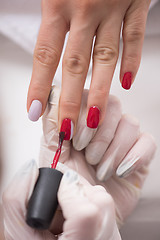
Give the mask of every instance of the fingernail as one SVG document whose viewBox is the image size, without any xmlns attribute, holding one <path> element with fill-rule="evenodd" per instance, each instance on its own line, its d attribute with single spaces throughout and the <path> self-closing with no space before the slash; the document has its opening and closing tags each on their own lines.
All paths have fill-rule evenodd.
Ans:
<svg viewBox="0 0 160 240">
<path fill-rule="evenodd" d="M 117 169 L 116 171 L 116 175 L 119 177 L 127 177 L 130 173 L 131 175 L 131 172 L 135 169 L 137 161 L 141 158 L 138 157 L 133 157 L 135 158 L 129 159 L 128 158 L 121 162 L 121 163 Z"/>
<path fill-rule="evenodd" d="M 97 172 L 96 176 L 98 180 L 103 181 L 105 181 L 112 176 L 113 170 L 110 166 L 111 162 L 109 160 L 104 163 L 106 164 L 104 164 L 100 167 L 99 168 L 97 171 Z"/>
<path fill-rule="evenodd" d="M 68 170 L 68 171 L 64 173 L 63 178 L 63 180 L 69 184 L 78 182 L 79 181 L 79 177 L 77 173 L 76 172 L 72 170 Z"/>
<path fill-rule="evenodd" d="M 101 181 L 105 181 L 111 177 L 114 171 L 114 163 L 116 159 L 119 149 L 119 147 L 118 147 L 108 156 L 106 156 L 106 158 L 104 162 L 97 167 L 97 171 L 96 175 L 97 179 Z"/>
<path fill-rule="evenodd" d="M 30 107 L 28 114 L 28 118 L 32 121 L 37 121 L 41 115 L 42 111 L 42 103 L 38 100 L 33 100 Z"/>
<path fill-rule="evenodd" d="M 100 111 L 97 107 L 93 106 L 94 107 L 90 107 L 87 118 L 87 126 L 90 128 L 97 128 L 99 123 L 100 113 Z"/>
<path fill-rule="evenodd" d="M 122 83 L 122 87 L 127 90 L 129 90 L 131 86 L 132 80 L 132 73 L 130 72 L 126 72 L 123 77 Z"/>
<path fill-rule="evenodd" d="M 65 135 L 64 140 L 71 140 L 73 136 L 73 131 L 74 127 L 73 122 L 69 119 L 67 118 L 63 120 L 62 123 L 61 127 L 60 132 L 65 132 Z"/>
</svg>

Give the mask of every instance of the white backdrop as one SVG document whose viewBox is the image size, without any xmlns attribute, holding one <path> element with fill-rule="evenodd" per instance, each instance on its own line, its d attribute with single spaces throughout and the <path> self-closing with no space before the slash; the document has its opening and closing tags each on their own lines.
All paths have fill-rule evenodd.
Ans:
<svg viewBox="0 0 160 240">
<path fill-rule="evenodd" d="M 40 21 L 40 9 L 39 0 L 30 1 L 19 0 L 14 0 L 14 6 L 12 1 L 7 0 L 2 3 L 0 10 L 0 97 L 2 125 L 3 153 L 4 187 L 10 181 L 20 165 L 31 158 L 38 159 L 40 138 L 42 133 L 41 126 L 41 121 L 33 123 L 28 120 L 26 110 L 26 97 L 32 69 L 32 54 L 37 33 Z M 124 111 L 134 115 L 140 120 L 142 130 L 149 131 L 156 139 L 158 147 L 157 153 L 151 167 L 150 173 L 144 187 L 139 205 L 122 230 L 122 238 L 125 240 L 140 240 L 144 239 L 149 240 L 160 240 L 160 177 L 160 152 L 159 148 L 160 144 L 160 129 L 159 125 L 160 121 L 160 26 L 160 1 L 151 11 L 148 18 L 146 35 L 144 45 L 141 66 L 132 89 L 128 92 L 122 89 L 119 82 L 119 62 L 114 76 L 111 93 L 118 96 L 121 100 Z M 61 78 L 61 67 L 56 74 Z M 85 86 L 89 87 L 89 78 Z M 36 2 L 38 7 L 34 8 Z M 60 84 L 57 80 L 56 84 Z"/>
</svg>

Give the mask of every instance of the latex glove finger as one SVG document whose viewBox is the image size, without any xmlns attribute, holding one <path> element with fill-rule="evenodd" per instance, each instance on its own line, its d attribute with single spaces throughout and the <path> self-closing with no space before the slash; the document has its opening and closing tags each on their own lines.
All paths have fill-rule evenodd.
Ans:
<svg viewBox="0 0 160 240">
<path fill-rule="evenodd" d="M 147 166 L 153 158 L 154 155 L 156 150 L 156 146 L 155 141 L 151 135 L 146 133 L 143 133 L 135 144 L 125 157 L 121 163 L 118 167 L 116 172 L 117 176 L 122 177 L 127 177 L 127 176 L 132 174 L 133 172 L 138 170 L 143 166 Z"/>
<path fill-rule="evenodd" d="M 85 148 L 86 146 L 86 157 L 89 163 L 91 164 L 95 164 L 100 160 L 104 153 L 107 147 L 108 147 L 114 136 L 114 134 L 121 116 L 121 108 L 119 100 L 115 97 L 111 95 L 108 100 L 106 116 L 102 125 L 95 129 L 89 128 L 87 127 L 86 122 L 86 114 L 87 106 L 88 90 L 85 90 L 82 100 L 81 109 L 79 117 L 77 124 L 77 130 L 76 134 L 73 138 L 73 145 L 75 149 L 79 151 Z M 98 144 L 95 143 L 98 141 Z"/>
<path fill-rule="evenodd" d="M 83 177 L 81 180 L 82 184 L 83 183 L 83 179 L 85 179 L 85 183 L 86 185 L 88 181 L 91 185 L 95 185 L 96 181 L 97 183 L 97 179 L 95 173 L 95 172 L 92 167 L 88 165 L 85 159 L 85 157 L 83 151 L 77 152 L 73 147 L 71 150 L 71 155 L 69 159 L 63 164 L 59 162 L 57 165 L 57 169 L 63 173 L 64 173 L 68 170 L 71 169 L 75 171 Z"/>
<path fill-rule="evenodd" d="M 23 238 L 25 240 L 30 239 L 41 240 L 50 239 L 54 240 L 54 237 L 51 238 L 50 234 L 46 231 L 42 232 L 36 231 L 31 228 L 26 224 L 25 220 L 27 203 L 29 198 L 30 198 L 32 192 L 36 181 L 38 176 L 38 170 L 35 160 L 34 162 L 33 160 L 28 163 L 24 165 L 22 169 L 18 172 L 7 189 L 6 190 L 3 195 L 4 220 L 5 235 L 6 239 L 7 240 L 19 240 Z"/>
<path fill-rule="evenodd" d="M 106 150 L 110 144 L 115 135 L 116 129 L 121 118 L 121 105 L 119 99 L 114 96 L 110 95 L 108 101 L 106 113 L 104 120 L 102 124 L 98 129 L 95 135 L 92 139 L 91 141 L 86 148 L 85 151 L 86 160 L 87 160 L 89 164 L 93 164 L 94 165 L 99 163 L 103 156 Z"/>
<path fill-rule="evenodd" d="M 79 151 L 85 148 L 91 140 L 95 134 L 97 130 L 97 127 L 96 129 L 90 128 L 87 127 L 86 122 L 87 103 L 88 95 L 88 90 L 84 90 L 83 92 L 80 111 L 79 117 L 77 123 L 76 129 L 76 133 L 74 137 L 73 138 L 73 147 L 77 150 Z"/>
<path fill-rule="evenodd" d="M 59 190 L 58 195 L 59 202 L 61 206 L 65 220 L 63 228 L 63 233 L 59 240 L 80 240 L 84 239 L 91 240 L 98 240 L 113 239 L 117 240 L 121 239 L 115 221 L 115 213 L 113 201 L 109 194 L 105 190 L 103 187 L 91 186 L 84 178 L 82 184 L 82 177 L 78 176 L 74 171 L 70 170 L 64 174 L 61 182 Z"/>
<path fill-rule="evenodd" d="M 43 116 L 43 136 L 41 141 L 40 152 L 39 157 L 40 167 L 50 167 L 51 164 L 54 156 L 54 154 L 57 149 L 59 135 L 58 124 L 58 112 L 60 93 L 60 88 L 56 86 L 53 86 L 51 90 L 49 98 L 45 112 Z M 68 141 L 64 141 L 61 155 L 59 161 L 63 162 L 68 159 L 70 152 L 70 142 Z"/>
<path fill-rule="evenodd" d="M 107 189 L 113 197 L 116 207 L 117 221 L 121 226 L 127 216 L 130 215 L 137 203 L 140 195 L 141 189 L 148 173 L 148 165 L 153 158 L 154 154 L 156 150 L 156 145 L 154 140 L 152 136 L 146 133 L 143 133 L 125 157 L 117 169 L 116 174 L 120 176 L 121 178 L 115 176 L 109 179 L 106 184 L 107 185 Z"/>
<path fill-rule="evenodd" d="M 111 177 L 113 173 L 116 169 L 127 153 L 135 143 L 139 137 L 140 134 L 139 125 L 138 121 L 134 118 L 128 115 L 124 115 L 121 119 L 121 120 L 116 131 L 115 136 L 109 147 L 105 153 L 102 159 L 97 168 L 97 178 L 102 181 L 106 181 L 109 177 Z"/>
</svg>

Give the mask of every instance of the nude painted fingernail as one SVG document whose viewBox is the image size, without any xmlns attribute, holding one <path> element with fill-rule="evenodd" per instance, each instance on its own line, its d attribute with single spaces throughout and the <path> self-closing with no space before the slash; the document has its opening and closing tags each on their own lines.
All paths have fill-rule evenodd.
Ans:
<svg viewBox="0 0 160 240">
<path fill-rule="evenodd" d="M 114 164 L 116 156 L 117 156 L 118 148 L 109 156 L 108 156 L 102 164 L 98 166 L 97 170 L 97 174 L 96 175 L 97 179 L 101 181 L 105 181 L 111 177 L 113 173 L 114 169 Z"/>
<path fill-rule="evenodd" d="M 96 176 L 98 180 L 102 181 L 106 181 L 112 174 L 113 173 L 111 165 L 112 164 L 112 160 L 111 158 L 109 159 L 102 165 L 98 168 Z"/>
<path fill-rule="evenodd" d="M 91 107 L 90 107 L 87 118 L 87 127 L 92 128 L 97 128 L 99 123 L 100 115 L 100 110 L 95 106 Z"/>
<path fill-rule="evenodd" d="M 72 121 L 70 120 L 72 119 L 67 118 L 63 120 L 62 123 L 61 127 L 60 132 L 65 132 L 65 135 L 64 140 L 71 140 L 73 136 L 73 132 L 74 126 Z"/>
<path fill-rule="evenodd" d="M 28 118 L 32 121 L 37 121 L 41 115 L 42 111 L 42 103 L 38 100 L 33 100 L 30 107 L 28 114 Z"/>
<path fill-rule="evenodd" d="M 132 80 L 132 73 L 130 72 L 126 72 L 123 77 L 122 82 L 122 86 L 124 89 L 129 90 L 131 88 Z"/>
<path fill-rule="evenodd" d="M 133 158 L 127 158 L 123 161 L 121 163 L 117 169 L 116 171 L 116 175 L 119 177 L 126 177 L 133 172 L 134 168 L 135 169 L 137 161 L 141 158 L 139 157 L 135 157 Z"/>
</svg>

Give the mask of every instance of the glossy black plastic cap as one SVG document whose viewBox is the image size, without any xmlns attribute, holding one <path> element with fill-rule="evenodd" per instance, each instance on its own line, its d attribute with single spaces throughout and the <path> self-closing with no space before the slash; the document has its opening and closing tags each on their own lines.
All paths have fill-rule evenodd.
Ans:
<svg viewBox="0 0 160 240">
<path fill-rule="evenodd" d="M 39 171 L 39 176 L 36 183 L 31 197 L 29 201 L 28 206 L 26 220 L 27 223 L 30 227 L 38 229 L 48 229 L 50 225 L 56 211 L 58 205 L 57 194 L 59 187 L 61 179 L 63 175 L 61 172 L 55 169 L 49 168 L 40 168 Z"/>
</svg>

